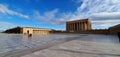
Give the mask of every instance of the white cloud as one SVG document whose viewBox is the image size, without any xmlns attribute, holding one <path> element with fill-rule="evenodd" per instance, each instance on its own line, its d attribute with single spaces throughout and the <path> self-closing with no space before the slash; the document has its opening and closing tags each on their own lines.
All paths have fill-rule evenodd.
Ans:
<svg viewBox="0 0 120 57">
<path fill-rule="evenodd" d="M 81 6 L 78 7 L 76 11 L 77 12 L 75 12 L 71 15 L 75 15 L 77 20 L 77 18 L 90 18 L 93 22 L 92 21 L 93 25 L 92 23 L 94 29 L 95 25 L 96 26 L 100 27 L 99 26 L 102 28 L 103 27 L 104 28 L 105 27 L 109 27 L 120 23 L 120 1 L 118 0 L 82 0 L 82 2 Z M 79 1 L 77 0 L 73 0 L 77 2 Z M 96 21 L 98 22 L 95 22 Z M 100 25 L 97 25 L 98 24 Z"/>
<path fill-rule="evenodd" d="M 25 15 L 21 13 L 19 13 L 15 11 L 11 10 L 6 6 L 2 4 L 0 4 L 0 13 L 12 15 L 14 15 L 27 19 L 30 17 L 26 15 Z"/>
<path fill-rule="evenodd" d="M 77 12 L 80 12 L 76 14 L 78 14 L 78 17 L 80 15 L 89 17 L 89 19 L 90 17 L 93 22 L 93 27 L 97 26 L 103 28 L 101 27 L 105 28 L 103 27 L 109 27 L 120 23 L 120 6 L 119 8 L 120 4 L 120 1 L 118 0 L 103 0 L 105 1 L 99 0 L 84 0 L 82 5 L 87 5 L 83 7 L 82 6 L 79 7 Z M 94 21 L 98 21 L 99 22 L 94 22 Z M 87 9 L 87 11 L 83 11 L 86 10 Z M 82 9 L 80 8 L 82 7 Z M 111 23 L 110 21 L 111 19 Z M 83 15 L 82 14 L 83 12 Z"/>
<path fill-rule="evenodd" d="M 106 12 L 110 12 L 108 13 L 113 12 L 120 12 L 119 8 L 120 9 L 119 5 L 120 6 L 119 2 L 120 2 L 119 0 L 116 0 L 116 4 L 115 2 L 113 3 L 112 1 L 114 0 L 103 0 L 105 1 L 99 0 L 83 0 L 83 2 L 81 6 L 79 7 L 78 8 L 76 12 L 77 15 L 82 15 L 80 14 L 86 15 L 90 17 L 90 15 L 92 15 L 97 13 Z M 93 3 L 93 1 L 94 1 L 94 2 Z"/>
<path fill-rule="evenodd" d="M 93 28 L 96 27 L 97 24 L 99 24 L 99 27 L 104 28 L 112 26 L 117 24 L 120 23 L 119 20 L 120 22 L 120 1 L 118 0 L 71 0 L 74 1 L 78 3 L 82 1 L 82 4 L 77 8 L 75 12 L 60 13 L 58 10 L 57 8 L 57 10 L 55 9 L 51 11 L 47 12 L 44 13 L 44 15 L 40 15 L 42 14 L 38 12 L 34 13 L 34 17 L 36 17 L 36 19 L 42 20 L 47 23 L 58 24 L 58 25 L 60 24 L 65 25 L 65 21 L 73 20 L 78 19 L 90 18 L 92 22 Z M 59 17 L 56 16 L 59 15 Z"/>
<path fill-rule="evenodd" d="M 104 19 L 102 20 L 109 19 L 120 19 L 120 12 L 109 12 L 111 13 L 107 12 L 103 12 L 101 13 L 95 13 L 91 16 L 94 18 L 99 19 Z"/>
<path fill-rule="evenodd" d="M 38 11 L 35 11 L 33 15 L 33 19 L 38 20 L 41 22 L 46 23 L 50 24 L 48 23 L 59 25 L 65 25 L 65 23 L 66 21 L 79 19 L 90 18 L 92 21 L 93 28 L 98 25 L 102 28 L 103 27 L 109 27 L 117 24 L 120 23 L 120 1 L 118 0 L 71 0 L 77 2 L 77 3 L 81 3 L 82 1 L 82 4 L 75 10 L 77 11 L 64 13 L 59 12 L 59 10 L 57 9 L 53 9 L 53 10 L 42 13 Z M 29 17 L 30 19 L 30 17 L 21 13 L 14 11 L 10 9 L 6 6 L 2 4 L 0 4 L 0 13 L 6 14 L 13 15 L 28 19 Z M 25 1 L 29 1 L 31 0 L 27 0 Z M 37 0 L 35 1 L 39 1 L 41 0 Z"/>
<path fill-rule="evenodd" d="M 9 28 L 10 28 L 17 26 L 13 24 L 8 22 L 0 22 L 0 30 L 5 30 Z"/>
<path fill-rule="evenodd" d="M 42 15 L 41 14 L 39 11 L 34 11 L 34 17 L 33 18 L 40 21 L 41 22 L 42 20 L 42 23 L 49 23 L 47 24 L 51 23 L 49 24 L 62 25 L 64 22 L 64 25 L 66 20 L 60 17 L 61 18 L 57 17 L 58 9 L 54 9 L 54 10 L 46 12 Z"/>
<path fill-rule="evenodd" d="M 45 12 L 42 16 L 39 11 L 34 11 L 34 15 L 35 19 L 50 19 L 54 18 L 56 14 L 58 11 L 59 10 L 55 9 L 54 10 L 47 12 Z"/>
<path fill-rule="evenodd" d="M 0 26 L 15 26 L 13 24 L 6 22 L 0 22 Z"/>
<path fill-rule="evenodd" d="M 120 20 L 101 20 L 99 21 L 92 21 L 94 26 L 99 27 L 99 26 L 102 27 L 107 28 L 114 25 L 119 24 L 120 24 Z"/>
</svg>

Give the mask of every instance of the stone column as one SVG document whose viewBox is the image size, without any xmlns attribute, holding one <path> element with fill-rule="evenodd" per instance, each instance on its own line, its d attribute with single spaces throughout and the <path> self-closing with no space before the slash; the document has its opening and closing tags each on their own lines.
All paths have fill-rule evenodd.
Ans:
<svg viewBox="0 0 120 57">
<path fill-rule="evenodd" d="M 79 31 L 79 22 L 77 22 L 77 31 Z"/>
<path fill-rule="evenodd" d="M 90 29 L 89 27 L 90 31 L 92 28 L 91 23 L 89 23 Z"/>
<path fill-rule="evenodd" d="M 74 25 L 73 31 L 75 31 L 75 23 L 73 23 Z"/>
<path fill-rule="evenodd" d="M 70 32 L 72 30 L 73 24 L 71 22 L 70 27 Z"/>
<path fill-rule="evenodd" d="M 83 21 L 83 30 L 85 30 L 85 25 Z"/>
<path fill-rule="evenodd" d="M 70 30 L 70 23 L 69 25 L 69 32 Z"/>
<path fill-rule="evenodd" d="M 72 32 L 74 28 L 74 24 L 72 22 Z"/>
<path fill-rule="evenodd" d="M 85 29 L 84 26 L 84 21 L 83 24 L 83 31 Z"/>
<path fill-rule="evenodd" d="M 77 21 L 75 24 L 75 31 L 77 31 Z"/>
<path fill-rule="evenodd" d="M 78 22 L 76 22 L 76 31 L 78 31 Z"/>
<path fill-rule="evenodd" d="M 77 23 L 77 32 L 78 30 L 78 21 Z"/>
<path fill-rule="evenodd" d="M 72 24 L 70 24 L 70 32 L 72 29 Z"/>
<path fill-rule="evenodd" d="M 87 25 L 85 21 L 85 30 L 87 30 Z"/>
<path fill-rule="evenodd" d="M 82 23 L 83 27 L 83 31 L 84 29 L 84 22 Z"/>
<path fill-rule="evenodd" d="M 81 30 L 82 26 L 81 27 L 81 22 L 79 22 L 80 26 L 79 25 L 79 30 Z"/>
<path fill-rule="evenodd" d="M 77 31 L 77 21 L 75 24 L 75 31 Z"/>
<path fill-rule="evenodd" d="M 77 31 L 77 24 L 75 22 L 75 29 L 73 30 Z"/>
<path fill-rule="evenodd" d="M 81 31 L 81 22 L 79 22 L 79 31 Z"/>
<path fill-rule="evenodd" d="M 88 30 L 89 30 L 89 26 L 87 22 L 86 21 L 87 29 Z"/>
<path fill-rule="evenodd" d="M 82 31 L 83 29 L 83 21 L 82 23 Z"/>
<path fill-rule="evenodd" d="M 71 29 L 71 22 L 69 25 L 69 32 Z"/>
<path fill-rule="evenodd" d="M 86 21 L 85 25 L 86 23 L 86 30 L 88 30 L 88 25 Z"/>
<path fill-rule="evenodd" d="M 88 26 L 87 30 L 91 29 L 90 28 L 90 24 L 88 23 L 87 23 L 87 28 Z"/>
<path fill-rule="evenodd" d="M 80 26 L 81 26 L 79 21 L 79 32 L 80 30 Z"/>
<path fill-rule="evenodd" d="M 83 30 L 83 22 L 81 22 L 81 30 Z"/>
<path fill-rule="evenodd" d="M 75 31 L 75 22 L 74 25 L 74 30 L 72 31 Z"/>
<path fill-rule="evenodd" d="M 84 30 L 86 30 L 85 23 L 84 21 Z"/>
<path fill-rule="evenodd" d="M 71 30 L 73 30 L 73 24 L 71 22 Z"/>
</svg>

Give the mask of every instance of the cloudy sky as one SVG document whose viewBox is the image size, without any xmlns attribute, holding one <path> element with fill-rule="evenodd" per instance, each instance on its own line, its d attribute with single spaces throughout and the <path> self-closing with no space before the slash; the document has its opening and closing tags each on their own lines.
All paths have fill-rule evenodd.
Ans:
<svg viewBox="0 0 120 57">
<path fill-rule="evenodd" d="M 65 22 L 67 21 L 79 19 L 89 18 L 91 20 L 92 24 L 92 28 L 95 29 L 102 29 L 110 27 L 116 25 L 120 23 L 120 0 L 0 0 L 0 30 L 3 30 L 17 26 L 28 27 L 34 27 L 45 28 L 49 28 L 59 30 L 65 30 Z"/>
</svg>

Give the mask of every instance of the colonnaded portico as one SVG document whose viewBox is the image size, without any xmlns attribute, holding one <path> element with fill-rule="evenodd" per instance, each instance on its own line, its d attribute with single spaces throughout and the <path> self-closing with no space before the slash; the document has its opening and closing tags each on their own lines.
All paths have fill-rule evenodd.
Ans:
<svg viewBox="0 0 120 57">
<path fill-rule="evenodd" d="M 70 21 L 66 22 L 66 31 L 75 31 L 73 32 L 78 31 L 91 30 L 91 23 L 89 19 L 80 19 L 82 20 L 78 20 Z"/>
</svg>

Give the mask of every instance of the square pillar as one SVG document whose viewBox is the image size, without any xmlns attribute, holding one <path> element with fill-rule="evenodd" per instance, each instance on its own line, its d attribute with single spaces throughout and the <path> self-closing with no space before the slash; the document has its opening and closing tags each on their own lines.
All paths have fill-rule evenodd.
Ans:
<svg viewBox="0 0 120 57">
<path fill-rule="evenodd" d="M 71 24 L 71 30 L 73 30 L 73 24 Z"/>
<path fill-rule="evenodd" d="M 83 22 L 81 22 L 81 30 L 83 30 Z"/>
<path fill-rule="evenodd" d="M 71 22 L 69 25 L 69 31 L 71 31 Z"/>
<path fill-rule="evenodd" d="M 77 28 L 78 26 L 78 32 L 79 30 L 79 22 L 76 24 L 78 24 Z"/>
<path fill-rule="evenodd" d="M 72 27 L 71 29 L 72 25 L 71 23 L 70 26 L 70 32 L 72 29 Z"/>
<path fill-rule="evenodd" d="M 75 23 L 73 23 L 74 29 L 73 27 L 73 31 L 75 31 Z"/>
<path fill-rule="evenodd" d="M 79 31 L 79 22 L 77 22 L 77 31 Z"/>
<path fill-rule="evenodd" d="M 85 23 L 83 21 L 83 30 L 85 30 Z"/>
<path fill-rule="evenodd" d="M 80 21 L 79 23 L 80 24 L 79 27 L 80 32 L 82 30 L 82 26 Z"/>
<path fill-rule="evenodd" d="M 85 29 L 86 30 L 87 30 L 87 26 L 86 22 L 84 23 Z"/>
<path fill-rule="evenodd" d="M 78 22 L 76 22 L 76 31 L 78 31 Z"/>
</svg>

